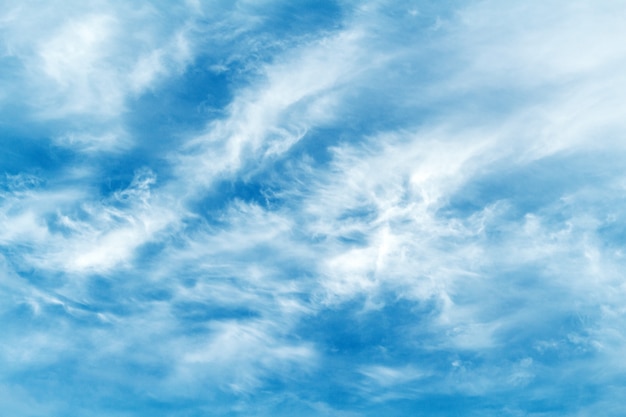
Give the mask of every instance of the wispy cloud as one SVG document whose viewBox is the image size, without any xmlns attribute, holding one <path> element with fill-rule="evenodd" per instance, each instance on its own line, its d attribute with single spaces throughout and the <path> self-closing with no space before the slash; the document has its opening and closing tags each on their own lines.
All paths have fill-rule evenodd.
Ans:
<svg viewBox="0 0 626 417">
<path fill-rule="evenodd" d="M 577 2 L 507 4 L 491 1 L 430 5 L 423 2 L 234 2 L 187 1 L 176 6 L 159 2 L 141 7 L 118 3 L 9 5 L 0 17 L 2 76 L 0 130 L 8 142 L 0 185 L 0 319 L 5 330 L 0 338 L 0 404 L 16 416 L 55 414 L 128 415 L 203 415 L 442 415 L 622 415 L 622 391 L 624 226 L 623 118 L 619 111 L 625 91 L 619 5 L 595 5 Z"/>
</svg>

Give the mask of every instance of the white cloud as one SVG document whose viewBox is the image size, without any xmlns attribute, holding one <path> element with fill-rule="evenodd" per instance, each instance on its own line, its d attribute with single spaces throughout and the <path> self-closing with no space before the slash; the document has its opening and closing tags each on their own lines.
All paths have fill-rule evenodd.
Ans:
<svg viewBox="0 0 626 417">
<path fill-rule="evenodd" d="M 64 3 L 62 7 L 54 4 L 39 4 L 30 2 L 8 7 L 4 10 L 1 30 L 4 36 L 2 60 L 18 62 L 23 71 L 7 73 L 14 90 L 10 100 L 25 107 L 29 112 L 21 116 L 35 123 L 68 122 L 69 131 L 61 131 L 57 144 L 80 150 L 121 150 L 131 145 L 119 118 L 126 113 L 129 99 L 135 98 L 168 77 L 180 74 L 193 59 L 194 55 L 190 31 L 197 14 L 191 9 L 179 8 L 167 11 L 159 9 L 156 5 L 135 6 L 117 2 Z"/>
<path fill-rule="evenodd" d="M 405 384 L 416 380 L 428 376 L 428 373 L 409 367 L 404 367 L 396 368 L 378 365 L 369 365 L 362 368 L 360 372 L 374 383 L 380 386 L 387 387 L 401 384 Z"/>
<path fill-rule="evenodd" d="M 116 73 L 110 71 L 107 67 L 105 51 L 109 50 L 118 24 L 113 16 L 103 15 L 88 15 L 76 20 L 67 22 L 48 39 L 44 40 L 38 48 L 38 54 L 42 61 L 42 69 L 46 77 L 50 79 L 59 90 L 58 95 L 63 97 L 60 108 L 54 101 L 46 103 L 48 108 L 43 111 L 51 116 L 87 112 L 94 112 L 107 116 L 117 113 L 123 105 L 123 94 L 119 87 L 119 81 Z"/>
<path fill-rule="evenodd" d="M 186 348 L 177 373 L 178 378 L 182 372 L 184 380 L 195 379 L 215 378 L 215 383 L 236 392 L 248 392 L 259 386 L 261 377 L 268 371 L 286 376 L 296 367 L 303 369 L 310 368 L 315 358 L 315 353 L 310 347 L 304 344 L 291 344 L 276 339 L 267 325 L 272 324 L 255 321 L 243 324 L 234 321 L 216 323 L 212 326 L 213 336 L 203 344 L 195 341 L 196 346 Z"/>
<path fill-rule="evenodd" d="M 200 396 L 207 387 L 246 396 L 263 386 L 265 378 L 293 381 L 332 362 L 323 338 L 297 333 L 301 319 L 312 320 L 361 299 L 373 325 L 386 306 L 405 301 L 428 311 L 402 328 L 404 339 L 385 342 L 409 349 L 351 367 L 360 395 L 374 402 L 441 392 L 480 396 L 526 387 L 530 390 L 601 369 L 607 381 L 616 381 L 623 370 L 623 256 L 621 231 L 624 183 L 621 165 L 604 156 L 623 154 L 621 105 L 626 87 L 621 69 L 625 51 L 618 35 L 624 31 L 611 7 L 562 2 L 516 5 L 486 1 L 467 4 L 458 14 L 429 20 L 428 36 L 413 36 L 415 21 L 430 15 L 403 6 L 400 19 L 387 1 L 356 5 L 340 29 L 284 42 L 270 59 L 244 63 L 248 85 L 236 88 L 222 118 L 208 121 L 203 135 L 189 134 L 157 156 L 170 162 L 173 175 L 158 175 L 149 168 L 137 170 L 131 183 L 103 197 L 97 189 L 99 171 L 85 163 L 79 169 L 67 168 L 49 180 L 26 174 L 7 176 L 0 206 L 0 244 L 8 249 L 3 273 L 3 300 L 12 297 L 36 317 L 52 306 L 61 308 L 64 326 L 56 339 L 44 331 L 13 335 L 2 346 L 2 357 L 20 367 L 52 362 L 67 349 L 81 350 L 97 378 L 115 381 L 123 365 L 105 369 L 97 364 L 113 358 L 147 367 L 158 363 L 160 377 L 142 376 L 131 382 L 164 398 Z M 32 105 L 41 120 L 94 117 L 98 126 L 63 128 L 55 143 L 98 157 L 101 151 L 129 149 L 133 141 L 121 118 L 128 101 L 182 71 L 198 52 L 198 34 L 216 34 L 215 46 L 232 41 L 260 22 L 248 13 L 248 2 L 217 10 L 224 20 L 209 17 L 211 7 L 190 0 L 169 25 L 156 5 L 137 9 L 117 3 L 84 6 L 38 30 L 44 17 L 29 5 L 9 8 L 2 18 L 3 52 L 30 70 L 19 76 L 28 94 L 46 98 Z M 312 151 L 316 128 L 333 128 L 329 161 L 283 159 L 298 145 Z M 206 64 L 215 71 L 231 71 L 236 60 L 263 47 L 249 38 Z M 217 189 L 220 182 L 256 182 L 265 204 Z M 60 280 L 55 285 L 18 284 L 20 264 Z M 113 308 L 91 286 L 99 276 L 122 293 Z M 208 316 L 186 319 L 176 308 L 195 304 Z M 438 356 L 448 365 L 428 364 L 421 354 Z M 142 258 L 141 248 L 153 244 L 157 254 Z M 586 171 L 598 176 L 594 181 L 578 180 Z M 204 33 L 194 15 L 209 19 Z M 80 318 L 103 327 L 71 324 Z M 64 340 L 80 337 L 84 343 L 77 347 Z M 162 292 L 146 302 L 149 289 Z M 219 207 L 205 211 L 203 199 Z M 560 353 L 561 363 L 543 359 Z"/>
<path fill-rule="evenodd" d="M 274 62 L 262 67 L 261 76 L 253 86 L 239 91 L 229 106 L 227 118 L 210 122 L 205 134 L 190 140 L 185 149 L 185 155 L 176 160 L 182 178 L 195 185 L 210 185 L 215 179 L 224 176 L 240 175 L 242 169 L 253 172 L 286 152 L 305 135 L 310 128 L 327 125 L 337 121 L 339 106 L 351 85 L 369 82 L 370 78 L 364 75 L 383 67 L 386 57 L 383 53 L 372 59 L 368 52 L 368 39 L 359 25 L 306 43 L 283 54 Z"/>
<path fill-rule="evenodd" d="M 144 169 L 137 172 L 133 182 L 125 189 L 118 192 L 108 201 L 97 201 L 96 197 L 79 189 L 64 188 L 51 192 L 34 189 L 9 193 L 5 197 L 0 213 L 4 217 L 2 239 L 3 245 L 36 245 L 36 249 L 22 254 L 23 258 L 36 267 L 67 272 L 106 271 L 131 260 L 136 249 L 176 222 L 178 217 L 170 206 L 153 198 L 150 193 L 150 187 L 157 180 L 153 172 Z"/>
</svg>

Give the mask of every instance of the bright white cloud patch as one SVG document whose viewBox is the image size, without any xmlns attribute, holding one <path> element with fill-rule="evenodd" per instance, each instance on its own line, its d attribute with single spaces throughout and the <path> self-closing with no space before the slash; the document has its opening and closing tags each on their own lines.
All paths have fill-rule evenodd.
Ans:
<svg viewBox="0 0 626 417">
<path fill-rule="evenodd" d="M 196 1 L 135 5 L 122 2 L 26 2 L 5 5 L 0 15 L 0 130 L 4 143 L 0 168 L 0 407 L 10 415 L 341 416 L 540 416 L 623 415 L 624 374 L 625 219 L 624 120 L 619 109 L 626 97 L 623 4 L 555 1 L 512 4 L 493 1 L 435 4 L 421 1 L 303 2 Z"/>
</svg>

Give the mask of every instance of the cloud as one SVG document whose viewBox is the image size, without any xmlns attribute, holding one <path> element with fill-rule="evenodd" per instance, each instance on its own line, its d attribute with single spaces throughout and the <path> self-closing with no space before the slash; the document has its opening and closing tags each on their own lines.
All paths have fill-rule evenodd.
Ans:
<svg viewBox="0 0 626 417">
<path fill-rule="evenodd" d="M 55 94 L 50 98 L 54 108 L 38 109 L 50 117 L 86 113 L 94 113 L 106 117 L 119 113 L 124 106 L 124 96 L 131 91 L 140 92 L 150 85 L 168 59 L 175 67 L 184 65 L 189 58 L 184 38 L 185 18 L 184 14 L 175 19 L 173 27 L 169 28 L 157 19 L 163 11 L 155 7 L 132 8 L 116 3 L 107 5 L 97 4 L 75 7 L 68 14 L 69 4 L 64 9 L 44 8 L 46 12 L 58 16 L 58 20 L 50 20 L 51 16 L 30 5 L 26 4 L 9 9 L 6 13 L 4 30 L 11 35 L 5 45 L 6 55 L 16 57 L 28 65 L 33 77 L 41 75 L 41 81 L 31 77 L 30 83 L 43 82 L 42 87 L 48 86 Z M 151 74 L 146 73 L 145 60 L 152 60 Z M 141 29 L 130 31 L 130 24 L 137 24 Z M 190 12 L 187 19 L 194 17 Z M 158 29 L 166 29 L 161 34 Z"/>
<path fill-rule="evenodd" d="M 73 2 L 62 6 L 25 3 L 8 7 L 3 13 L 1 30 L 3 34 L 2 59 L 9 64 L 5 82 L 12 94 L 2 99 L 1 107 L 18 106 L 25 110 L 18 120 L 34 123 L 56 139 L 57 144 L 91 152 L 106 150 L 117 151 L 131 147 L 134 143 L 123 124 L 124 117 L 132 108 L 132 101 L 172 76 L 180 76 L 194 58 L 193 25 L 200 14 L 192 4 L 168 9 L 158 4 L 136 7 L 117 2 L 110 3 L 96 2 L 88 5 Z"/>
<path fill-rule="evenodd" d="M 362 370 L 363 375 L 372 380 L 376 385 L 387 386 L 406 383 L 424 376 L 421 372 L 410 368 L 404 368 L 398 369 L 382 366 L 369 366 Z"/>
<path fill-rule="evenodd" d="M 623 350 L 623 159 L 621 103 L 624 95 L 622 30 L 614 6 L 559 2 L 512 5 L 490 1 L 434 5 L 417 2 L 327 2 L 288 6 L 273 1 L 233 3 L 191 1 L 175 6 L 158 3 L 140 7 L 117 3 L 74 4 L 60 8 L 32 3 L 8 7 L 1 16 L 2 60 L 8 69 L 1 82 L 11 87 L 0 99 L 3 112 L 15 102 L 15 117 L 4 116 L 0 127 L 11 135 L 0 192 L 1 319 L 7 330 L 0 340 L 0 361 L 5 370 L 0 390 L 18 398 L 40 398 L 39 406 L 31 412 L 7 400 L 17 416 L 49 412 L 120 415 L 171 410 L 173 414 L 270 415 L 406 415 L 422 409 L 425 415 L 582 415 L 600 410 L 618 416 Z"/>
<path fill-rule="evenodd" d="M 186 347 L 178 372 L 185 374 L 182 378 L 187 384 L 191 375 L 192 379 L 203 379 L 209 376 L 216 379 L 215 383 L 222 386 L 226 386 L 235 392 L 249 392 L 261 385 L 260 377 L 264 373 L 270 372 L 274 376 L 278 373 L 282 373 L 286 379 L 296 369 L 301 373 L 303 368 L 310 366 L 315 357 L 314 351 L 309 347 L 305 345 L 290 344 L 280 340 L 274 340 L 264 323 L 258 321 L 244 324 L 233 322 L 216 323 L 214 335 L 205 345 L 200 345 L 195 349 Z M 251 351 L 249 346 L 255 346 L 255 350 Z"/>
<path fill-rule="evenodd" d="M 153 172 L 145 169 L 137 172 L 133 182 L 126 188 L 116 193 L 107 201 L 98 201 L 80 189 L 62 188 L 50 193 L 34 189 L 10 192 L 6 197 L 3 212 L 5 219 L 3 238 L 5 245 L 21 245 L 33 243 L 37 245 L 37 250 L 24 252 L 24 260 L 34 267 L 68 272 L 93 271 L 105 271 L 130 259 L 137 247 L 171 224 L 176 218 L 170 210 L 152 204 L 149 187 L 157 180 Z M 14 182 L 23 175 L 10 178 Z"/>
<path fill-rule="evenodd" d="M 366 71 L 365 52 L 358 31 L 350 30 L 311 42 L 282 57 L 279 62 L 264 66 L 263 77 L 254 87 L 241 90 L 229 106 L 228 117 L 209 123 L 206 134 L 190 140 L 183 155 L 176 162 L 180 169 L 180 176 L 189 179 L 194 186 L 211 183 L 220 176 L 237 174 L 240 169 L 252 169 L 260 163 L 254 160 L 270 161 L 284 154 L 302 138 L 310 127 L 326 123 L 331 119 L 338 99 L 336 90 L 340 90 L 348 76 L 353 77 L 360 71 Z"/>
</svg>

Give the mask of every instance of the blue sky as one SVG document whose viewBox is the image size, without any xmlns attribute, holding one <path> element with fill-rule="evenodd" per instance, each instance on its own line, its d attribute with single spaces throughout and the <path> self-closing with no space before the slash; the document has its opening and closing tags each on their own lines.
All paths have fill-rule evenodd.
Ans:
<svg viewBox="0 0 626 417">
<path fill-rule="evenodd" d="M 626 169 L 626 119 L 621 109 L 626 99 L 626 3 L 559 0 L 511 2 L 493 1 L 275 0 L 203 1 L 45 1 L 0 2 L 0 390 L 2 414 L 18 417 L 61 416 L 429 416 L 623 416 L 626 412 L 626 277 Z"/>
</svg>

